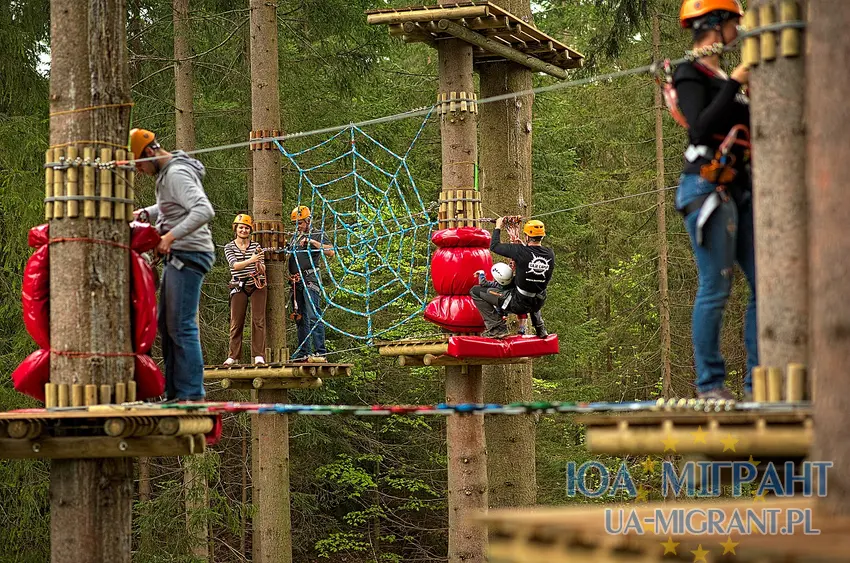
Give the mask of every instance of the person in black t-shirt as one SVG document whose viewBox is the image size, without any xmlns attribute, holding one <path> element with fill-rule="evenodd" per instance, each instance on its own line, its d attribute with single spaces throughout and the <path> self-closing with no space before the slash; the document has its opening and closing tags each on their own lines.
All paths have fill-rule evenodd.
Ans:
<svg viewBox="0 0 850 563">
<path fill-rule="evenodd" d="M 319 316 L 320 289 L 319 284 L 319 266 L 322 261 L 322 256 L 331 257 L 335 254 L 332 245 L 326 244 L 322 234 L 313 232 L 311 228 L 311 211 L 305 206 L 297 206 L 291 213 L 291 219 L 296 225 L 296 233 L 293 239 L 288 265 L 288 270 L 293 284 L 294 300 L 301 318 L 296 317 L 296 321 L 299 344 L 292 358 L 298 361 L 310 356 L 315 360 L 323 360 L 327 352 L 325 341 L 325 327 Z"/>
<path fill-rule="evenodd" d="M 504 313 L 529 314 L 538 339 L 549 335 L 545 328 L 540 311 L 546 299 L 546 287 L 551 279 L 555 264 L 555 256 L 553 250 L 542 246 L 541 242 L 545 234 L 545 225 L 539 220 L 530 220 L 524 225 L 523 232 L 526 236 L 526 243 L 500 243 L 501 229 L 505 218 L 498 218 L 492 236 L 490 249 L 493 253 L 515 260 L 515 276 L 513 286 L 506 288 L 496 288 L 479 285 L 472 288 L 470 294 L 484 321 L 486 329 L 482 336 L 493 338 L 503 338 L 509 334 L 504 318 Z"/>
<path fill-rule="evenodd" d="M 737 0 L 684 0 L 680 13 L 681 25 L 693 31 L 695 52 L 706 55 L 678 66 L 673 77 L 679 107 L 688 125 L 689 146 L 685 154 L 685 161 L 676 196 L 676 207 L 683 216 L 691 241 L 698 269 L 698 288 L 692 314 L 692 334 L 697 375 L 696 386 L 700 398 L 735 399 L 725 384 L 726 366 L 720 351 L 720 333 L 723 314 L 731 291 L 734 262 L 738 263 L 750 286 L 750 297 L 746 313 L 744 335 L 747 357 L 747 369 L 744 386 L 745 394 L 751 393 L 752 368 L 758 364 L 753 220 L 748 143 L 735 143 L 729 153 L 733 160 L 724 180 L 711 175 L 712 163 L 717 164 L 716 153 L 730 131 L 748 129 L 750 121 L 749 101 L 742 89 L 748 82 L 749 68 L 740 64 L 728 77 L 721 68 L 719 50 L 710 48 L 718 44 L 725 46 L 737 38 L 737 25 L 744 12 Z"/>
</svg>

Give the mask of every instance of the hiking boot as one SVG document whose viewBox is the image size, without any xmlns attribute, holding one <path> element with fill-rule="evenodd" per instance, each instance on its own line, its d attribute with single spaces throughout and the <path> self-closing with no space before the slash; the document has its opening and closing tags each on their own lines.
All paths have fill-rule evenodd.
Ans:
<svg viewBox="0 0 850 563">
<path fill-rule="evenodd" d="M 535 330 L 536 338 L 544 339 L 548 336 L 548 332 L 546 331 L 542 316 L 539 311 L 530 313 L 530 317 L 531 323 Z"/>
<path fill-rule="evenodd" d="M 733 394 L 729 389 L 724 386 L 724 387 L 714 389 L 704 392 L 698 392 L 698 399 L 706 399 L 723 400 L 732 401 L 737 400 Z"/>
<path fill-rule="evenodd" d="M 508 336 L 509 332 L 506 326 L 496 326 L 490 329 L 489 329 L 482 333 L 482 337 L 496 339 L 502 339 Z"/>
<path fill-rule="evenodd" d="M 547 338 L 549 334 L 546 330 L 543 324 L 541 322 L 541 324 L 536 327 L 535 326 L 535 331 L 537 338 L 542 339 L 543 339 Z"/>
</svg>

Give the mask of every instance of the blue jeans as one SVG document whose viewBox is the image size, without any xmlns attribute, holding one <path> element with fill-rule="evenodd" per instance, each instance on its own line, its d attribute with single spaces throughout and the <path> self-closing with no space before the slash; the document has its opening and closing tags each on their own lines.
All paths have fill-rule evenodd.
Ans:
<svg viewBox="0 0 850 563">
<path fill-rule="evenodd" d="M 304 283 L 300 282 L 295 285 L 295 297 L 298 310 L 301 315 L 301 320 L 297 321 L 297 330 L 299 345 L 292 357 L 299 357 L 314 354 L 324 355 L 328 353 L 325 344 L 325 326 L 319 319 L 318 309 L 320 296 L 318 291 L 309 288 Z"/>
<path fill-rule="evenodd" d="M 744 341 L 747 354 L 747 371 L 744 385 L 745 391 L 750 392 L 752 388 L 752 368 L 758 365 L 758 349 L 756 311 L 754 240 L 752 205 L 746 204 L 740 210 L 734 200 L 730 199 L 715 210 L 703 227 L 703 246 L 697 245 L 696 232 L 699 209 L 685 217 L 685 225 L 690 237 L 698 269 L 698 288 L 692 314 L 692 333 L 697 376 L 697 388 L 700 393 L 724 387 L 726 375 L 725 362 L 720 352 L 720 335 L 723 313 L 731 291 L 733 266 L 736 261 L 746 277 L 750 290 L 750 295 L 745 316 Z M 681 209 L 699 197 L 714 191 L 717 187 L 697 174 L 681 175 L 676 197 L 676 208 Z"/>
<path fill-rule="evenodd" d="M 202 281 L 211 268 L 214 260 L 214 253 L 178 251 L 172 250 L 162 274 L 158 315 L 158 326 L 162 341 L 162 351 L 165 363 L 166 393 L 168 399 L 187 400 L 200 400 L 204 398 L 203 371 L 204 367 L 197 321 Z"/>
</svg>

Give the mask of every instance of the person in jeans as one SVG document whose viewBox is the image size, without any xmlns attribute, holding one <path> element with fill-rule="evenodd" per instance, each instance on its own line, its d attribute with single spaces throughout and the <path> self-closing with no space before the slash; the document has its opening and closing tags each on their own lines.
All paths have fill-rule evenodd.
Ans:
<svg viewBox="0 0 850 563">
<path fill-rule="evenodd" d="M 214 245 L 208 223 L 214 218 L 214 211 L 202 187 L 205 170 L 203 164 L 180 151 L 169 152 L 162 149 L 151 131 L 133 128 L 130 135 L 130 143 L 137 171 L 156 178 L 156 204 L 134 212 L 135 217 L 142 211 L 146 211 L 162 237 L 156 251 L 166 258 L 160 288 L 158 322 L 165 364 L 166 396 L 167 401 L 199 401 L 204 399 L 203 372 L 204 367 L 197 321 L 202 282 L 214 262 Z"/>
<path fill-rule="evenodd" d="M 693 31 L 695 52 L 704 56 L 678 66 L 673 77 L 680 110 L 687 122 L 690 145 L 685 154 L 685 162 L 676 195 L 676 208 L 683 215 L 694 253 L 698 270 L 698 288 L 692 313 L 692 332 L 697 376 L 696 385 L 699 398 L 734 399 L 734 395 L 726 386 L 726 364 L 720 352 L 720 334 L 723 314 L 731 291 L 734 262 L 738 263 L 751 290 L 745 320 L 744 338 L 747 355 L 747 369 L 744 386 L 745 397 L 751 397 L 753 367 L 758 365 L 758 351 L 756 317 L 756 277 L 754 251 L 752 196 L 748 143 L 733 143 L 730 154 L 735 159 L 724 169 L 724 180 L 711 171 L 718 171 L 717 151 L 730 132 L 747 129 L 750 123 L 749 100 L 741 90 L 748 83 L 749 69 L 741 64 L 728 75 L 721 69 L 719 52 L 709 48 L 716 44 L 727 45 L 737 38 L 737 26 L 744 12 L 737 0 L 684 0 L 680 13 L 681 25 Z"/>
<path fill-rule="evenodd" d="M 296 321 L 299 344 L 293 355 L 295 362 L 307 359 L 322 361 L 327 353 L 325 341 L 325 327 L 319 316 L 319 301 L 320 297 L 319 278 L 319 265 L 322 260 L 322 256 L 333 257 L 335 253 L 332 246 L 326 243 L 321 233 L 314 233 L 311 228 L 311 212 L 307 206 L 297 206 L 291 213 L 291 220 L 296 224 L 296 232 L 291 244 L 288 269 L 293 285 L 294 299 L 298 314 Z"/>
<path fill-rule="evenodd" d="M 264 254 L 259 243 L 251 240 L 253 225 L 252 218 L 246 214 L 238 214 L 233 221 L 234 240 L 224 246 L 225 257 L 230 267 L 231 276 L 230 287 L 230 310 L 231 314 L 229 352 L 224 365 L 238 363 L 241 357 L 243 333 L 249 301 L 251 306 L 251 352 L 254 364 L 264 364 L 266 304 L 267 300 L 267 291 L 265 276 Z"/>
</svg>

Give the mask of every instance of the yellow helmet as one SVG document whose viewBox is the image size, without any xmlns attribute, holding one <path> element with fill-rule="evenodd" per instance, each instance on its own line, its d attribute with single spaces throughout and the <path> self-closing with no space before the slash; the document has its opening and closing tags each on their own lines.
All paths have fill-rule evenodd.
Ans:
<svg viewBox="0 0 850 563">
<path fill-rule="evenodd" d="M 232 223 L 234 228 L 240 224 L 248 226 L 253 232 L 254 228 L 253 222 L 251 216 L 244 214 L 238 214 L 235 218 Z"/>
<path fill-rule="evenodd" d="M 142 153 L 144 149 L 150 146 L 157 148 L 159 147 L 154 133 L 145 129 L 135 128 L 130 131 L 130 148 L 133 155 L 136 160 L 142 158 Z"/>
<path fill-rule="evenodd" d="M 523 226 L 523 233 L 530 237 L 541 237 L 545 236 L 545 227 L 542 221 L 536 220 L 530 220 Z"/>
<path fill-rule="evenodd" d="M 294 208 L 291 213 L 290 217 L 293 222 L 310 218 L 311 214 L 310 209 L 306 206 L 301 205 Z"/>
</svg>

